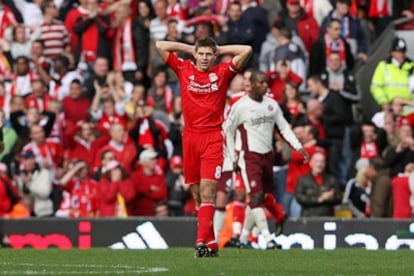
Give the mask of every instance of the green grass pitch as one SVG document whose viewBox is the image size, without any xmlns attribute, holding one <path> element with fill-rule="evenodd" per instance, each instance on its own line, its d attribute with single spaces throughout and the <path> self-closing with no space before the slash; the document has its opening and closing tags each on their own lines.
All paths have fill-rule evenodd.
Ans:
<svg viewBox="0 0 414 276">
<path fill-rule="evenodd" d="M 278 251 L 222 249 L 218 258 L 208 258 L 194 259 L 192 248 L 177 248 L 165 250 L 115 250 L 103 249 L 79 250 L 60 250 L 56 249 L 40 250 L 25 249 L 21 250 L 0 249 L 0 275 L 128 275 L 149 274 L 186 275 L 334 275 L 414 275 L 414 252 L 404 249 L 397 251 L 367 251 L 363 249 L 338 249 L 331 251 L 318 250 L 308 251 L 297 249 Z"/>
</svg>

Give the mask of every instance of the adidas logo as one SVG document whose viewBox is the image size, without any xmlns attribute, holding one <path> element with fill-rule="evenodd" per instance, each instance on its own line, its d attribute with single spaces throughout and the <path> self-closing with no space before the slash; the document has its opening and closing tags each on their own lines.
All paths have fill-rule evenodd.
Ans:
<svg viewBox="0 0 414 276">
<path fill-rule="evenodd" d="M 146 222 L 136 227 L 136 231 L 128 234 L 122 237 L 122 241 L 112 244 L 109 248 L 116 249 L 168 249 L 168 246 L 166 242 L 151 222 Z"/>
</svg>

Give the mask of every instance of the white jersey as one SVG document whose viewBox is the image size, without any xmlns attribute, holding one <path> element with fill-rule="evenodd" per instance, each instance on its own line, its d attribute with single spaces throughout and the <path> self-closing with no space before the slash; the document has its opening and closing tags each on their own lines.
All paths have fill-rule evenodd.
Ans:
<svg viewBox="0 0 414 276">
<path fill-rule="evenodd" d="M 263 154 L 270 153 L 273 149 L 273 136 L 275 123 L 284 138 L 296 151 L 303 147 L 296 137 L 285 119 L 281 110 L 277 102 L 269 97 L 264 96 L 261 102 L 255 101 L 246 95 L 233 105 L 225 125 L 226 143 L 230 158 L 234 163 L 237 159 L 235 152 L 235 136 L 236 130 L 240 131 L 242 150 Z"/>
</svg>

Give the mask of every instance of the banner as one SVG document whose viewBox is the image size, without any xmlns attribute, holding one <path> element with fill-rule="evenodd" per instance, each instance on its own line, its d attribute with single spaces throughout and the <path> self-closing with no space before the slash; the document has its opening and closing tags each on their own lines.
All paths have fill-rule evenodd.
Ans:
<svg viewBox="0 0 414 276">
<path fill-rule="evenodd" d="M 16 249 L 29 248 L 43 249 L 51 247 L 65 249 L 75 248 L 88 249 L 94 247 L 110 247 L 114 249 L 166 249 L 170 247 L 192 247 L 194 242 L 196 233 L 196 220 L 192 217 L 183 217 L 181 218 L 159 218 L 95 219 L 73 219 L 69 220 L 56 218 L 33 219 L 23 220 L 0 220 L 0 234 L 6 237 L 11 247 Z M 291 220 L 286 222 L 284 234 L 274 239 L 281 245 L 283 249 L 300 248 L 307 250 L 319 248 L 329 250 L 346 247 L 361 247 L 370 250 L 384 249 L 393 250 L 404 248 L 414 249 L 414 222 L 408 220 L 374 219 L 359 220 L 355 219 L 346 220 L 336 219 L 300 219 L 295 221 Z M 273 226 L 271 221 L 269 225 Z"/>
</svg>

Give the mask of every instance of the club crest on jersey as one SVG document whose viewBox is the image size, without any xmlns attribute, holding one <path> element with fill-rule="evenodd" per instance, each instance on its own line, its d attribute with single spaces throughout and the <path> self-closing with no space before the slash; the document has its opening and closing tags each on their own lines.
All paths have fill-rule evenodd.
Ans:
<svg viewBox="0 0 414 276">
<path fill-rule="evenodd" d="M 214 73 L 211 73 L 208 75 L 210 82 L 215 82 L 219 79 L 218 78 L 217 74 L 213 72 Z"/>
<path fill-rule="evenodd" d="M 271 105 L 269 105 L 268 108 L 269 111 L 273 111 L 274 109 L 275 108 Z"/>
<path fill-rule="evenodd" d="M 194 81 L 194 75 L 190 75 L 189 78 L 189 79 Z"/>
</svg>

